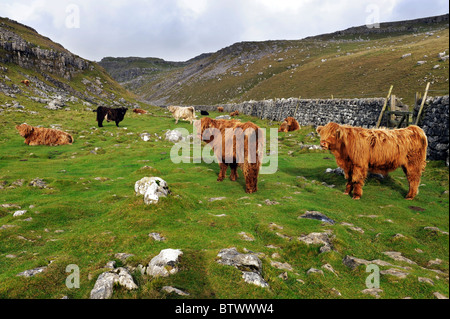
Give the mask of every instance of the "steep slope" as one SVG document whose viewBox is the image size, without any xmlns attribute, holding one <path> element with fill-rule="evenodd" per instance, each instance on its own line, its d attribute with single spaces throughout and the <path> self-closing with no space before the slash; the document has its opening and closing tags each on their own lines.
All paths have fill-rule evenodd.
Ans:
<svg viewBox="0 0 450 319">
<path fill-rule="evenodd" d="M 380 24 L 380 28 L 355 27 L 329 34 L 293 41 L 242 42 L 234 44 L 215 53 L 186 62 L 186 66 L 181 66 L 149 76 L 144 75 L 139 78 L 140 86 L 129 87 L 145 100 L 161 105 L 172 103 L 177 104 L 216 104 L 258 99 L 298 97 L 309 98 L 385 96 L 390 85 L 394 84 L 394 93 L 411 105 L 416 91 L 422 92 L 427 82 L 431 82 L 436 94 L 448 94 L 448 54 L 449 32 L 448 15 L 405 21 Z M 427 61 L 419 66 L 418 61 Z M 104 66 L 112 74 L 113 70 Z"/>
<path fill-rule="evenodd" d="M 42 104 L 51 109 L 57 109 L 69 105 L 76 108 L 88 105 L 118 105 L 131 106 L 136 103 L 136 96 L 122 87 L 106 73 L 104 69 L 94 62 L 89 61 L 73 54 L 60 45 L 41 35 L 31 28 L 6 18 L 0 18 L 0 93 L 0 106 L 7 108 L 16 105 L 24 107 L 30 105 L 34 106 Z M 29 81 L 29 87 L 21 82 L 25 80 Z"/>
</svg>

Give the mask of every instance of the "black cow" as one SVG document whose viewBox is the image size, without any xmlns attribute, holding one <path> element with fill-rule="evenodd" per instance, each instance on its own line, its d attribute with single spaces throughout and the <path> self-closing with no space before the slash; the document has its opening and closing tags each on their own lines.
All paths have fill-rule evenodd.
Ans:
<svg viewBox="0 0 450 319">
<path fill-rule="evenodd" d="M 201 111 L 201 115 L 204 116 L 209 116 L 209 113 L 206 111 Z"/>
<path fill-rule="evenodd" d="M 112 108 L 100 106 L 96 110 L 92 111 L 97 113 L 97 119 L 98 125 L 99 127 L 103 127 L 103 121 L 106 120 L 108 121 L 106 122 L 115 121 L 117 127 L 119 127 L 119 123 L 123 120 L 126 113 L 128 109 L 124 107 L 113 109 L 115 108 Z"/>
</svg>

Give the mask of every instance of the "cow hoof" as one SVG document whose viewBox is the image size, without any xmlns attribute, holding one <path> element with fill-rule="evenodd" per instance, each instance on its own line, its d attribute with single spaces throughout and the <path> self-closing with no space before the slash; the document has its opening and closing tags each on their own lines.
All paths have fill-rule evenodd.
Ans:
<svg viewBox="0 0 450 319">
<path fill-rule="evenodd" d="M 359 196 L 355 196 L 354 195 L 353 200 L 359 200 L 362 198 Z"/>
<path fill-rule="evenodd" d="M 217 181 L 219 182 L 221 182 L 225 179 L 223 178 L 218 178 Z"/>
</svg>

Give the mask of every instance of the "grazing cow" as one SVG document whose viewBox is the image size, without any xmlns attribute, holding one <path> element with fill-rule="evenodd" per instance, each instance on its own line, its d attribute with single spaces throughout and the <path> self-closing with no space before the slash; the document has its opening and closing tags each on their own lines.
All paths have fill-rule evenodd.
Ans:
<svg viewBox="0 0 450 319">
<path fill-rule="evenodd" d="M 169 106 L 167 109 L 171 112 L 176 121 L 176 125 L 178 123 L 179 119 L 182 119 L 190 122 L 191 125 L 193 121 L 194 121 L 196 117 L 195 112 L 195 108 L 191 106 L 189 107 Z"/>
<path fill-rule="evenodd" d="M 30 83 L 30 81 L 28 79 L 24 79 L 26 80 L 23 80 L 20 82 L 24 84 L 28 87 Z"/>
<path fill-rule="evenodd" d="M 353 199 L 360 199 L 362 195 L 362 188 L 368 172 L 386 175 L 401 166 L 406 175 L 409 185 L 409 191 L 405 199 L 412 200 L 418 193 L 421 175 L 426 166 L 427 138 L 423 130 L 416 126 L 410 126 L 406 128 L 393 130 L 383 129 L 368 129 L 339 125 L 335 123 L 330 123 L 323 127 L 319 126 L 316 131 L 321 137 L 321 148 L 330 150 L 335 157 L 337 165 L 344 170 L 347 181 L 345 194 L 350 194 L 353 190 Z"/>
<path fill-rule="evenodd" d="M 281 125 L 279 130 L 277 131 L 280 132 L 287 132 L 300 130 L 300 126 L 296 119 L 292 117 L 287 117 Z"/>
<path fill-rule="evenodd" d="M 106 122 L 115 121 L 117 127 L 119 127 L 119 123 L 123 120 L 126 113 L 128 109 L 124 107 L 120 108 L 115 108 L 117 109 L 106 107 L 100 106 L 96 110 L 92 111 L 97 113 L 97 118 L 98 125 L 99 127 L 103 127 L 103 121 L 106 120 L 108 121 Z"/>
<path fill-rule="evenodd" d="M 201 115 L 204 116 L 209 116 L 209 112 L 205 111 L 201 111 Z"/>
<path fill-rule="evenodd" d="M 224 108 L 222 107 L 218 107 L 217 110 L 219 113 L 223 113 L 224 112 Z"/>
<path fill-rule="evenodd" d="M 147 111 L 137 108 L 132 110 L 134 111 L 132 112 L 139 114 L 147 114 Z"/>
<path fill-rule="evenodd" d="M 217 181 L 223 181 L 226 176 L 226 172 L 229 165 L 231 169 L 230 180 L 234 181 L 238 178 L 237 167 L 241 168 L 243 172 L 246 184 L 246 193 L 253 193 L 257 191 L 257 185 L 259 170 L 262 162 L 264 142 L 264 135 L 262 130 L 257 126 L 251 122 L 243 123 L 237 120 L 216 120 L 206 117 L 195 123 L 199 127 L 197 131 L 203 140 L 210 144 L 214 151 L 219 163 L 220 171 Z M 215 132 L 210 130 L 216 128 Z"/>
<path fill-rule="evenodd" d="M 65 132 L 59 130 L 47 128 L 42 128 L 34 127 L 25 123 L 15 126 L 21 136 L 25 138 L 24 144 L 25 143 L 31 146 L 42 145 L 54 146 L 61 145 L 72 144 L 74 141 L 73 137 L 69 134 Z"/>
<path fill-rule="evenodd" d="M 236 110 L 236 111 L 230 113 L 231 118 L 232 117 L 237 116 L 239 115 L 239 111 Z"/>
</svg>

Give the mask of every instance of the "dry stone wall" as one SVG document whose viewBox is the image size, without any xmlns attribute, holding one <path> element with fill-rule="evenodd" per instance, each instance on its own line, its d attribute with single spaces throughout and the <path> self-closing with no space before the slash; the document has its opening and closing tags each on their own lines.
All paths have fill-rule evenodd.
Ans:
<svg viewBox="0 0 450 319">
<path fill-rule="evenodd" d="M 309 125 L 314 126 L 325 125 L 330 122 L 334 122 L 341 124 L 370 128 L 375 126 L 383 106 L 385 99 L 381 98 L 353 99 L 302 99 L 291 98 L 284 99 L 257 101 L 251 101 L 235 104 L 230 104 L 209 106 L 195 106 L 196 110 L 215 111 L 221 105 L 224 109 L 225 113 L 229 113 L 237 110 L 242 114 L 244 114 L 274 121 L 281 121 L 290 116 L 295 118 L 301 126 Z M 427 134 L 429 142 L 428 157 L 429 160 L 448 160 L 449 138 L 449 96 L 428 98 L 423 115 L 419 124 Z"/>
</svg>

